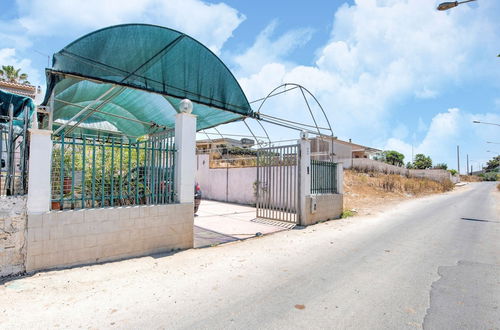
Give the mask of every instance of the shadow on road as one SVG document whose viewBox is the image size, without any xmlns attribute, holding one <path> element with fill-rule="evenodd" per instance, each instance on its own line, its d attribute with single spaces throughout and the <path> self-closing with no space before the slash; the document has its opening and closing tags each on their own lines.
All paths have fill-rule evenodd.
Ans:
<svg viewBox="0 0 500 330">
<path fill-rule="evenodd" d="M 467 221 L 483 222 L 497 222 L 499 221 L 485 220 L 470 218 L 463 218 L 463 217 L 459 219 Z"/>
</svg>

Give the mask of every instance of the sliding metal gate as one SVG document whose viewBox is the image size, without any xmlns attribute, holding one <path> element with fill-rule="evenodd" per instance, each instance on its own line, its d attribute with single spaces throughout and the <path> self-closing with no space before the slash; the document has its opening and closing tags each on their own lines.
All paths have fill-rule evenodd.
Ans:
<svg viewBox="0 0 500 330">
<path fill-rule="evenodd" d="M 299 224 L 299 205 L 298 201 L 299 191 L 299 159 L 300 145 L 288 145 L 286 146 L 272 147 L 259 149 L 257 153 L 257 181 L 256 186 L 257 200 L 256 204 L 257 218 L 271 219 L 295 224 Z"/>
</svg>

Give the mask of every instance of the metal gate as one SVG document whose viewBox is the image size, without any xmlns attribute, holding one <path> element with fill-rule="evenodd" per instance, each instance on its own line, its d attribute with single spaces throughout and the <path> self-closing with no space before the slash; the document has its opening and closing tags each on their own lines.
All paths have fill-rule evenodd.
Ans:
<svg viewBox="0 0 500 330">
<path fill-rule="evenodd" d="M 14 117 L 13 108 L 11 105 L 9 108 L 9 116 L 0 115 L 0 196 L 10 196 L 23 195 L 27 193 L 28 148 L 27 137 L 29 109 L 25 108 L 23 118 Z"/>
<path fill-rule="evenodd" d="M 288 145 L 286 146 L 264 148 L 258 149 L 257 156 L 256 209 L 257 214 L 257 218 L 261 218 L 275 220 L 297 224 L 299 223 L 299 205 L 298 201 L 299 193 L 299 161 L 300 145 Z"/>
</svg>

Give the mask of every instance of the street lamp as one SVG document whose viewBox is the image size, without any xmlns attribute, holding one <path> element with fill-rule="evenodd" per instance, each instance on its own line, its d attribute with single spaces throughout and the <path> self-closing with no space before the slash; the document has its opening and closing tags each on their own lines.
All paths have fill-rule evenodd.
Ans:
<svg viewBox="0 0 500 330">
<path fill-rule="evenodd" d="M 488 124 L 491 125 L 500 126 L 500 124 L 494 123 L 483 122 L 475 120 L 474 119 L 473 123 Z"/>
<path fill-rule="evenodd" d="M 499 142 L 496 142 L 486 141 L 486 143 L 493 144 L 500 144 Z"/>
<path fill-rule="evenodd" d="M 457 5 L 469 2 L 476 1 L 478 0 L 465 0 L 467 1 L 462 1 L 444 2 L 438 5 L 437 9 L 441 11 L 447 10 L 459 6 Z"/>
</svg>

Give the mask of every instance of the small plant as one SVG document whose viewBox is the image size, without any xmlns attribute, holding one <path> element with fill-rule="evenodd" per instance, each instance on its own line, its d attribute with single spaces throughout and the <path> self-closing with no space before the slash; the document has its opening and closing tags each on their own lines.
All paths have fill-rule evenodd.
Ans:
<svg viewBox="0 0 500 330">
<path fill-rule="evenodd" d="M 355 216 L 355 213 L 357 213 L 353 210 L 344 210 L 341 215 L 341 218 L 346 218 Z"/>
</svg>

